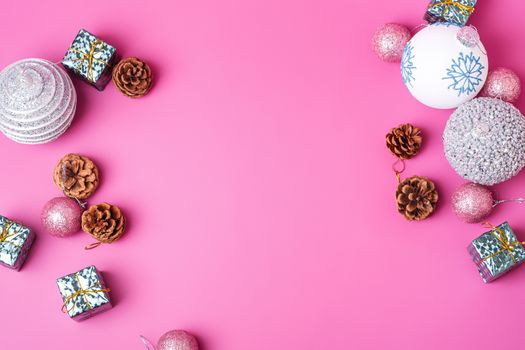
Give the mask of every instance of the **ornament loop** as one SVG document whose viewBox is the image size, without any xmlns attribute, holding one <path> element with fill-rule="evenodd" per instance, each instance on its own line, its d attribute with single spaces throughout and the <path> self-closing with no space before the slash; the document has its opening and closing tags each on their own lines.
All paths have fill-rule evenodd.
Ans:
<svg viewBox="0 0 525 350">
<path fill-rule="evenodd" d="M 396 160 L 392 165 L 392 168 L 396 176 L 397 180 L 399 183 L 401 182 L 400 175 L 404 172 L 406 167 L 405 164 L 404 160 L 400 159 Z"/>
<path fill-rule="evenodd" d="M 146 338 L 143 336 L 141 335 L 139 336 L 142 341 L 148 350 L 155 350 L 155 346 Z"/>
</svg>

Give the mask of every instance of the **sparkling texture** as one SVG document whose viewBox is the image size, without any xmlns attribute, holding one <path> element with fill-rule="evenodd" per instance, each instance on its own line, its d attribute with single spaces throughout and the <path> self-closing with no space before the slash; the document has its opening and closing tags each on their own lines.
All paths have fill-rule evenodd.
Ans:
<svg viewBox="0 0 525 350">
<path fill-rule="evenodd" d="M 97 270 L 95 266 L 89 266 L 79 271 L 60 278 L 58 278 L 56 282 L 63 300 L 65 303 L 64 308 L 72 319 L 79 321 L 90 317 L 101 312 L 112 308 L 108 292 L 103 291 L 106 287 L 102 276 Z M 85 291 L 81 294 L 79 291 Z"/>
<path fill-rule="evenodd" d="M 517 101 L 521 93 L 521 86 L 520 79 L 517 74 L 508 68 L 499 67 L 489 72 L 486 82 L 483 89 L 480 94 L 483 96 L 497 98 L 507 102 L 513 103 Z"/>
<path fill-rule="evenodd" d="M 497 227 L 500 230 L 492 230 L 483 234 L 477 238 L 473 240 L 467 249 L 477 267 L 481 277 L 486 284 L 500 277 L 520 264 L 525 260 L 525 250 L 522 244 L 519 243 L 514 233 L 507 222 L 505 222 Z M 502 241 L 506 243 L 509 249 L 505 249 Z"/>
<path fill-rule="evenodd" d="M 477 46 L 481 41 L 479 34 L 475 27 L 471 26 L 465 26 L 460 29 L 457 34 L 457 38 L 464 46 L 472 48 L 473 47 Z"/>
<path fill-rule="evenodd" d="M 452 204 L 454 212 L 462 221 L 469 223 L 477 223 L 481 221 L 491 214 L 494 204 L 494 200 L 492 191 L 486 187 L 473 183 L 466 183 L 458 188 L 454 193 L 452 197 Z"/>
<path fill-rule="evenodd" d="M 173 330 L 164 334 L 159 340 L 157 346 L 157 350 L 198 350 L 198 344 L 196 339 L 194 336 L 183 330 Z"/>
<path fill-rule="evenodd" d="M 373 50 L 381 60 L 388 62 L 400 62 L 403 52 L 405 46 L 411 38 L 411 34 L 408 28 L 402 25 L 393 23 L 387 23 L 377 29 L 372 38 L 372 42 Z"/>
<path fill-rule="evenodd" d="M 5 217 L 0 216 L 0 233 L 3 237 L 0 241 L 0 264 L 12 269 L 20 270 L 27 256 L 35 238 L 35 234 L 28 227 L 12 221 Z"/>
<path fill-rule="evenodd" d="M 55 64 L 43 59 L 24 59 L 10 65 L 0 72 L 0 130 L 9 138 L 19 143 L 32 144 L 46 143 L 56 139 L 65 132 L 70 125 L 74 117 L 77 101 L 76 92 L 69 76 Z"/>
<path fill-rule="evenodd" d="M 447 122 L 443 136 L 445 156 L 452 167 L 460 176 L 472 182 L 484 185 L 491 185 L 503 182 L 516 175 L 525 166 L 525 119 L 518 109 L 511 104 L 498 99 L 483 97 L 472 100 L 460 106 L 451 116 Z"/>
<path fill-rule="evenodd" d="M 52 235 L 58 237 L 66 237 L 79 231 L 81 227 L 81 220 L 82 210 L 77 202 L 73 199 L 65 197 L 56 197 L 47 202 L 43 208 L 41 216 L 42 224 L 46 231 Z"/>
</svg>

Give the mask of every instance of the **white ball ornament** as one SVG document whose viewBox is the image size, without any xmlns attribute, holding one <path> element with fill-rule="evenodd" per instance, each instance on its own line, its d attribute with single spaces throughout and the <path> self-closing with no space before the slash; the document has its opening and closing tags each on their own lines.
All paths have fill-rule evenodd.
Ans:
<svg viewBox="0 0 525 350">
<path fill-rule="evenodd" d="M 447 23 L 436 23 L 426 27 L 414 35 L 405 47 L 401 63 L 401 71 L 403 82 L 413 96 L 422 103 L 432 108 L 443 109 L 455 108 L 475 97 L 482 89 L 488 74 L 488 58 L 484 47 L 480 40 L 476 30 L 472 27 L 461 27 Z"/>
<path fill-rule="evenodd" d="M 72 82 L 68 75 L 55 64 L 44 59 L 24 59 L 10 65 L 0 72 L 0 131 L 15 142 L 27 144 L 40 144 L 54 140 L 64 133 L 70 125 L 74 117 L 77 101 L 77 96 Z"/>
</svg>

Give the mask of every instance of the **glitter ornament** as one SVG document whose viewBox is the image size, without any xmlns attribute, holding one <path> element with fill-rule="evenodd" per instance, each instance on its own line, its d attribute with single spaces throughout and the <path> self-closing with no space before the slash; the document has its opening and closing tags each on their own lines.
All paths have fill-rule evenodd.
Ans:
<svg viewBox="0 0 525 350">
<path fill-rule="evenodd" d="M 78 203 L 73 199 L 65 197 L 56 197 L 47 202 L 43 208 L 41 216 L 42 224 L 48 233 L 57 237 L 66 237 L 79 231 L 81 227 L 81 220 L 82 210 Z"/>
<path fill-rule="evenodd" d="M 484 96 L 502 99 L 504 101 L 512 103 L 516 102 L 521 93 L 521 85 L 520 80 L 517 74 L 511 70 L 503 67 L 499 67 L 489 72 L 488 77 L 483 89 L 479 95 Z"/>
<path fill-rule="evenodd" d="M 393 23 L 387 23 L 378 28 L 375 32 L 372 38 L 372 42 L 373 50 L 381 60 L 388 62 L 400 62 L 403 54 L 403 49 L 412 36 L 408 28 L 402 25 Z"/>
<path fill-rule="evenodd" d="M 0 72 L 0 130 L 9 138 L 19 143 L 32 144 L 39 144 L 49 142 L 56 139 L 65 132 L 72 122 L 75 113 L 77 101 L 77 95 L 71 80 L 67 74 L 56 65 L 46 60 L 40 59 L 24 59 L 10 65 Z"/>
<path fill-rule="evenodd" d="M 446 125 L 443 137 L 445 155 L 452 168 L 462 177 L 475 183 L 486 185 L 492 185 L 508 180 L 519 172 L 525 164 L 525 119 L 518 109 L 511 104 L 498 99 L 484 97 L 480 97 L 461 105 L 450 117 Z"/>
<path fill-rule="evenodd" d="M 195 337 L 187 332 L 183 330 L 173 330 L 164 334 L 159 340 L 156 349 L 152 343 L 142 336 L 141 337 L 142 341 L 146 346 L 148 350 L 197 350 L 199 349 L 197 341 Z"/>
<path fill-rule="evenodd" d="M 440 109 L 454 108 L 474 98 L 481 90 L 485 82 L 488 71 L 488 57 L 475 29 L 467 29 L 448 23 L 435 23 L 424 28 L 413 36 L 405 47 L 401 62 L 401 73 L 404 84 L 416 99 L 427 106 Z"/>
<path fill-rule="evenodd" d="M 452 204 L 454 212 L 462 221 L 469 223 L 476 223 L 480 222 L 488 216 L 490 215 L 493 209 L 494 203 L 493 193 L 487 187 L 473 183 L 468 183 L 459 187 L 454 193 L 452 197 Z"/>
</svg>

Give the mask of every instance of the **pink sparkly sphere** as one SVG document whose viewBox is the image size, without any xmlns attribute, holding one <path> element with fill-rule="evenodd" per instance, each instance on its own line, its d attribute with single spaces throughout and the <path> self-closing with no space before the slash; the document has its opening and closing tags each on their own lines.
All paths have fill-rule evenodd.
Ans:
<svg viewBox="0 0 525 350">
<path fill-rule="evenodd" d="M 42 224 L 47 231 L 52 235 L 58 237 L 63 237 L 68 236 L 79 231 L 81 227 L 81 220 L 82 210 L 77 202 L 73 199 L 65 197 L 56 197 L 47 202 L 43 208 L 41 216 Z"/>
<path fill-rule="evenodd" d="M 494 202 L 493 193 L 486 187 L 473 183 L 468 183 L 459 187 L 454 193 L 452 197 L 452 203 L 455 214 L 463 221 L 469 223 L 476 223 L 480 222 L 488 216 L 493 211 Z"/>
<path fill-rule="evenodd" d="M 194 336 L 183 330 L 173 330 L 164 334 L 159 340 L 157 346 L 157 350 L 198 350 L 198 344 L 196 339 Z"/>
<path fill-rule="evenodd" d="M 408 28 L 402 25 L 393 23 L 387 23 L 378 28 L 375 32 L 372 38 L 372 42 L 373 50 L 381 60 L 388 62 L 400 62 L 402 57 L 404 48 L 411 38 L 411 34 Z"/>
<path fill-rule="evenodd" d="M 481 96 L 497 98 L 501 99 L 504 101 L 512 103 L 516 102 L 521 93 L 521 84 L 518 75 L 510 69 L 500 67 L 490 71 L 482 91 L 481 92 Z"/>
</svg>

